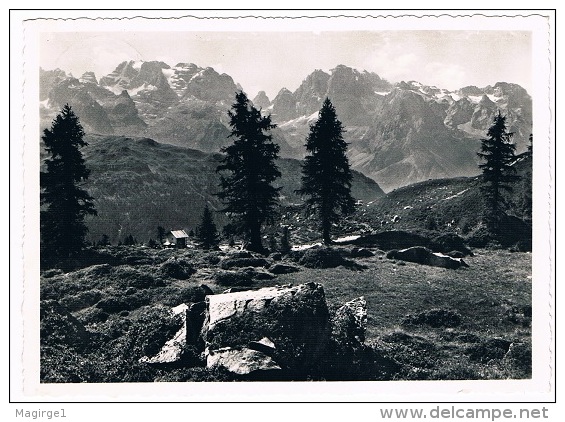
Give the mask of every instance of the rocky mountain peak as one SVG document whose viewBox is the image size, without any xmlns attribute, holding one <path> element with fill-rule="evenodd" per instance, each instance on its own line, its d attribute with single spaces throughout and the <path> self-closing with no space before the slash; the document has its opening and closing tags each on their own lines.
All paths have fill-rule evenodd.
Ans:
<svg viewBox="0 0 565 422">
<path fill-rule="evenodd" d="M 136 88 L 145 85 L 149 85 L 166 90 L 171 89 L 166 78 L 163 73 L 162 69 L 170 69 L 170 67 L 165 63 L 157 61 L 149 61 L 147 62 L 142 62 L 138 73 L 131 81 L 130 88 Z"/>
<path fill-rule="evenodd" d="M 224 73 L 220 74 L 211 67 L 207 67 L 203 69 L 189 66 L 187 72 L 184 76 L 184 81 L 186 81 L 183 98 L 192 97 L 206 101 L 230 103 L 233 99 L 238 88 L 232 78 L 232 77 Z"/>
<path fill-rule="evenodd" d="M 133 78 L 137 76 L 139 72 L 136 65 L 136 61 L 124 61 L 117 66 L 115 70 L 108 75 L 101 78 L 99 82 L 100 86 L 118 86 L 124 89 L 130 88 L 130 84 Z"/>
<path fill-rule="evenodd" d="M 471 96 L 482 96 L 484 93 L 484 91 L 476 86 L 472 85 L 473 86 L 467 86 L 460 89 L 456 92 L 459 95 L 464 97 Z"/>
<path fill-rule="evenodd" d="M 272 102 L 273 106 L 273 116 L 274 120 L 279 121 L 284 121 L 294 119 L 296 116 L 296 101 L 291 91 L 286 88 L 282 88 L 276 96 Z"/>
<path fill-rule="evenodd" d="M 256 108 L 257 107 L 258 107 L 262 109 L 267 109 L 271 104 L 271 102 L 265 92 L 266 91 L 259 91 L 258 93 L 252 101 Z"/>
<path fill-rule="evenodd" d="M 84 73 L 83 74 L 79 79 L 80 82 L 85 83 L 93 83 L 97 85 L 98 85 L 98 82 L 94 72 L 89 71 Z"/>
<path fill-rule="evenodd" d="M 491 108 L 496 107 L 496 104 L 485 94 L 483 94 L 479 102 L 479 105 L 485 107 Z"/>
</svg>

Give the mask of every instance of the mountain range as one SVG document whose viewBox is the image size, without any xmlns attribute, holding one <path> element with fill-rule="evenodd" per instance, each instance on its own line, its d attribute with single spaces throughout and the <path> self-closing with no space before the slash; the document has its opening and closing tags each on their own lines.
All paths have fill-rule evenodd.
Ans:
<svg viewBox="0 0 565 422">
<path fill-rule="evenodd" d="M 498 110 L 507 116 L 507 124 L 514 137 L 518 152 L 525 151 L 532 128 L 532 100 L 526 90 L 518 85 L 504 82 L 482 88 L 471 86 L 452 91 L 411 81 L 392 84 L 373 73 L 339 65 L 328 73 L 315 69 L 294 92 L 283 87 L 272 100 L 262 91 L 252 101 L 266 113 L 270 113 L 278 127 L 273 130 L 273 138 L 281 146 L 281 157 L 303 159 L 305 138 L 326 96 L 330 98 L 346 130 L 345 138 L 349 145 L 348 155 L 353 168 L 373 179 L 386 191 L 428 179 L 474 175 L 478 173 L 476 153 L 480 145 L 479 139 L 484 136 Z M 172 67 L 161 61 L 128 61 L 120 63 L 113 72 L 98 79 L 94 73 L 88 72 L 77 78 L 61 70 L 40 70 L 40 104 L 41 128 L 47 127 L 64 104 L 70 103 L 89 134 L 136 136 L 211 153 L 230 143 L 227 111 L 234 100 L 235 92 L 244 89 L 225 73 L 220 74 L 210 67 L 203 68 L 191 63 L 179 63 Z"/>
</svg>

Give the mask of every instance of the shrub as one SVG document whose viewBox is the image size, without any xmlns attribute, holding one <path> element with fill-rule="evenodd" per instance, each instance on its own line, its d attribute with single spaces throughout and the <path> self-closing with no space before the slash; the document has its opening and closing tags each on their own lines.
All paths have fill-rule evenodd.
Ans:
<svg viewBox="0 0 565 422">
<path fill-rule="evenodd" d="M 49 278 L 63 274 L 63 271 L 59 269 L 50 269 L 41 272 L 41 277 L 45 278 Z"/>
<path fill-rule="evenodd" d="M 300 269 L 299 268 L 295 266 L 282 263 L 278 263 L 273 265 L 269 268 L 269 271 L 273 274 L 285 274 L 292 273 L 300 271 Z"/>
<path fill-rule="evenodd" d="M 406 333 L 402 331 L 395 331 L 381 337 L 381 341 L 384 341 L 383 349 L 387 350 L 387 355 L 403 366 L 399 375 L 402 379 L 429 379 L 431 375 L 431 370 L 436 366 L 441 354 L 440 350 L 436 347 L 434 343 L 422 337 Z"/>
<path fill-rule="evenodd" d="M 103 299 L 99 301 L 96 305 L 96 307 L 106 313 L 111 314 L 118 313 L 124 310 L 129 310 L 133 307 L 125 300 L 121 298 L 111 296 Z"/>
<path fill-rule="evenodd" d="M 447 253 L 448 252 L 454 250 L 460 251 L 466 255 L 471 255 L 471 251 L 467 247 L 463 238 L 453 233 L 444 233 L 436 236 L 432 238 L 432 242 L 431 249 L 437 252 Z"/>
<path fill-rule="evenodd" d="M 204 301 L 206 293 L 203 288 L 196 286 L 181 287 L 183 288 L 173 287 L 168 287 L 162 288 L 158 295 L 154 295 L 154 300 L 159 302 L 166 306 L 174 307 L 184 303 L 194 303 Z"/>
<path fill-rule="evenodd" d="M 242 268 L 240 271 L 245 274 L 246 274 L 254 280 L 270 280 L 276 277 L 275 275 L 268 271 L 262 269 L 258 269 L 254 267 L 245 267 L 247 268 Z"/>
<path fill-rule="evenodd" d="M 44 300 L 40 302 L 40 344 L 43 346 L 60 346 L 83 350 L 88 344 L 90 337 L 88 332 L 80 321 L 71 314 L 55 300 Z"/>
<path fill-rule="evenodd" d="M 186 261 L 187 260 L 177 259 L 173 257 L 162 264 L 159 270 L 160 273 L 167 277 L 183 280 L 187 279 L 196 272 L 192 264 Z"/>
<path fill-rule="evenodd" d="M 334 268 L 346 263 L 339 251 L 335 250 L 336 249 L 321 247 L 323 248 L 311 248 L 305 251 L 298 263 L 309 268 Z"/>
<path fill-rule="evenodd" d="M 531 342 L 525 343 L 512 343 L 510 346 L 508 351 L 504 357 L 503 362 L 505 366 L 510 373 L 512 378 L 531 378 L 532 372 L 532 353 Z"/>
<path fill-rule="evenodd" d="M 61 305 L 62 305 L 70 311 L 75 311 L 89 307 L 97 303 L 102 297 L 102 293 L 98 290 L 90 290 L 83 292 L 81 292 L 75 295 L 70 295 L 60 300 Z"/>
<path fill-rule="evenodd" d="M 96 324 L 108 321 L 109 314 L 101 309 L 96 307 L 90 307 L 80 310 L 82 311 L 77 312 L 76 317 L 81 323 L 85 325 L 92 324 Z"/>
<path fill-rule="evenodd" d="M 235 271 L 220 271 L 215 274 L 214 279 L 217 284 L 223 286 L 251 286 L 253 283 L 253 281 L 249 274 L 241 272 Z"/>
<path fill-rule="evenodd" d="M 227 270 L 236 267 L 266 267 L 270 263 L 266 259 L 262 258 L 258 258 L 252 257 L 249 258 L 226 258 L 220 261 L 220 268 Z"/>
<path fill-rule="evenodd" d="M 471 360 L 483 363 L 486 363 L 494 359 L 502 359 L 508 351 L 511 344 L 511 342 L 503 339 L 491 338 L 471 346 L 466 349 L 466 353 Z"/>
<path fill-rule="evenodd" d="M 478 247 L 482 248 L 487 246 L 487 245 L 495 240 L 492 234 L 488 230 L 485 226 L 480 226 L 470 234 L 467 239 L 468 244 L 472 247 Z"/>
<path fill-rule="evenodd" d="M 125 265 L 114 268 L 114 269 L 110 278 L 120 287 L 126 287 L 147 288 L 165 285 L 162 280 L 154 278 L 153 274 Z"/>
<path fill-rule="evenodd" d="M 428 325 L 435 328 L 442 327 L 455 327 L 460 325 L 461 321 L 461 315 L 455 311 L 446 309 L 432 309 L 427 311 L 421 312 L 415 315 L 406 315 L 402 321 L 402 325 Z"/>
</svg>

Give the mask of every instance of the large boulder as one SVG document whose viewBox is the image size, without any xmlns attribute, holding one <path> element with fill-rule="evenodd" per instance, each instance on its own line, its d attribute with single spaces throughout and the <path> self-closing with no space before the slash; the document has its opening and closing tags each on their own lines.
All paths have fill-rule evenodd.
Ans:
<svg viewBox="0 0 565 422">
<path fill-rule="evenodd" d="M 330 333 L 330 322 L 323 287 L 315 283 L 308 283 L 297 286 L 281 286 L 209 296 L 206 299 L 207 308 L 206 317 L 202 330 L 202 337 L 205 343 L 205 355 L 208 367 L 222 367 L 237 374 L 246 374 L 259 370 L 271 370 L 277 367 L 295 376 L 306 374 L 316 365 L 325 352 Z"/>
<path fill-rule="evenodd" d="M 456 269 L 463 266 L 468 268 L 468 265 L 460 258 L 453 258 L 447 255 L 440 253 L 435 253 L 426 247 L 416 246 L 396 251 L 397 250 L 387 252 L 387 258 L 418 263 L 421 264 L 446 268 L 451 269 Z"/>
<path fill-rule="evenodd" d="M 378 247 L 385 250 L 408 248 L 414 246 L 430 246 L 431 243 L 429 239 L 421 235 L 401 230 L 393 230 L 389 231 L 385 231 L 362 236 L 353 240 L 350 243 L 357 246 L 368 247 Z"/>
</svg>

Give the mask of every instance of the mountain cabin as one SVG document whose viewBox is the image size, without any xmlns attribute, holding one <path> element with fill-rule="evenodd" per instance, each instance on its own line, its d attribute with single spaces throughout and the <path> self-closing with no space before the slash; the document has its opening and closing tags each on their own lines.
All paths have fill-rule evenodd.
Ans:
<svg viewBox="0 0 565 422">
<path fill-rule="evenodd" d="M 172 230 L 169 235 L 166 243 L 164 244 L 168 243 L 172 246 L 176 246 L 176 248 L 186 248 L 187 246 L 187 240 L 189 237 L 187 233 L 183 230 Z"/>
</svg>

